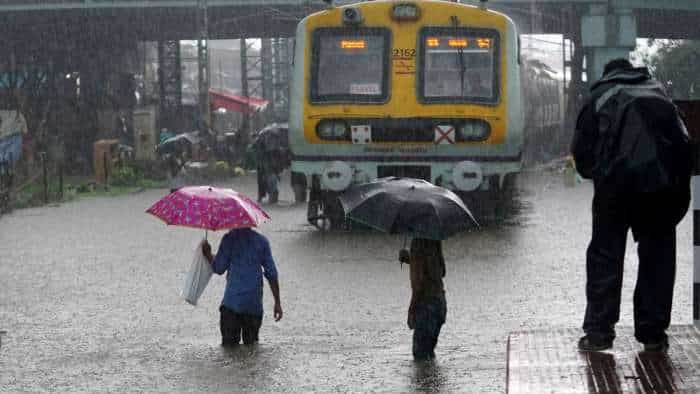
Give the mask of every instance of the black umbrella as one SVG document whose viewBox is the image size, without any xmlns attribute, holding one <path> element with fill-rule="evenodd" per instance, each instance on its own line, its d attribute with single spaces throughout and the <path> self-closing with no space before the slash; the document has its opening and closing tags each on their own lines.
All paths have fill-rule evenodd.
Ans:
<svg viewBox="0 0 700 394">
<path fill-rule="evenodd" d="M 348 219 L 385 232 L 395 234 L 409 234 L 415 237 L 442 240 L 462 231 L 478 226 L 476 220 L 460 198 L 453 192 L 420 179 L 387 177 L 352 187 L 340 196 L 340 201 Z"/>
<path fill-rule="evenodd" d="M 288 128 L 287 124 L 279 124 L 275 123 L 267 126 L 258 132 L 253 143 L 256 147 L 256 149 L 260 149 L 263 151 L 271 151 L 285 149 L 288 144 L 287 137 L 288 139 Z"/>
</svg>

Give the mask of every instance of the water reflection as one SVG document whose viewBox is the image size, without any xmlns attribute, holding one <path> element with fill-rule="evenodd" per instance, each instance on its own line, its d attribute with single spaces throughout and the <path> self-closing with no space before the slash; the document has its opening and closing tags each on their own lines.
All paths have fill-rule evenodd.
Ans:
<svg viewBox="0 0 700 394">
<path fill-rule="evenodd" d="M 447 374 L 434 359 L 429 361 L 417 361 L 413 363 L 413 369 L 412 384 L 416 392 L 429 392 L 431 393 L 442 392 L 446 390 Z"/>
<path fill-rule="evenodd" d="M 250 345 L 240 344 L 233 346 L 220 346 L 220 354 L 222 359 L 225 363 L 236 362 L 254 363 L 260 354 L 259 344 Z"/>
<path fill-rule="evenodd" d="M 636 389 L 643 392 L 678 392 L 680 380 L 680 378 L 673 368 L 671 361 L 665 352 L 642 352 L 638 353 L 634 361 L 634 369 L 636 374 L 637 384 Z"/>
<path fill-rule="evenodd" d="M 586 359 L 588 367 L 587 375 L 586 375 L 589 393 L 617 393 L 622 392 L 621 383 L 616 368 L 616 361 L 613 354 L 601 352 L 586 352 L 582 353 Z"/>
</svg>

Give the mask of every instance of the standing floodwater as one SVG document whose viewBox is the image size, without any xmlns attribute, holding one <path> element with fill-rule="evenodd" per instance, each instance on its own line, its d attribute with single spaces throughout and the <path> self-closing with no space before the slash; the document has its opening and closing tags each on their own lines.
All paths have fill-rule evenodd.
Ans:
<svg viewBox="0 0 700 394">
<path fill-rule="evenodd" d="M 396 258 L 402 238 L 378 233 L 323 233 L 305 223 L 304 206 L 286 206 L 292 196 L 286 188 L 279 205 L 264 206 L 273 219 L 259 229 L 271 242 L 285 304 L 285 318 L 277 324 L 272 322 L 272 297 L 266 291 L 264 322 L 259 336 L 264 339 L 259 346 L 226 351 L 220 347 L 218 311 L 225 280 L 215 276 L 194 308 L 178 297 L 193 251 L 203 234 L 195 229 L 167 228 L 143 211 L 167 191 L 157 190 L 115 198 L 87 198 L 54 207 L 20 210 L 0 218 L 0 330 L 4 330 L 0 352 L 0 392 L 43 391 L 251 392 L 410 391 L 426 389 L 456 392 L 501 393 L 505 390 L 506 340 L 509 331 L 545 327 L 578 327 L 584 307 L 585 247 L 590 236 L 589 204 L 592 191 L 587 182 L 567 189 L 558 175 L 547 173 L 526 175 L 521 181 L 520 214 L 504 224 L 456 236 L 443 242 L 447 273 L 444 284 L 449 302 L 446 322 L 440 334 L 435 364 L 419 365 L 412 362 L 411 333 L 406 326 L 407 301 L 410 297 L 408 267 L 401 268 Z M 690 259 L 691 226 L 687 219 L 679 227 L 678 278 L 674 303 L 673 325 L 690 321 Z M 627 258 L 622 305 L 631 305 L 633 279 L 636 275 L 636 261 Z M 254 196 L 256 180 L 249 176 L 229 186 Z M 623 307 L 620 325 L 631 326 L 631 308 Z M 222 233 L 210 234 L 210 243 L 218 245 Z"/>
</svg>

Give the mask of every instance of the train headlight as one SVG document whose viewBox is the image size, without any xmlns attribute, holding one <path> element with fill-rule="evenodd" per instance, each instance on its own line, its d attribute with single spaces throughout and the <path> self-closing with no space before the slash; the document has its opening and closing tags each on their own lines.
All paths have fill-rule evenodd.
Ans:
<svg viewBox="0 0 700 394">
<path fill-rule="evenodd" d="M 461 161 L 453 168 L 452 175 L 452 181 L 456 188 L 461 191 L 467 192 L 476 190 L 481 184 L 483 180 L 483 173 L 480 165 L 477 163 L 469 161 Z"/>
<path fill-rule="evenodd" d="M 339 192 L 348 188 L 352 181 L 354 171 L 350 165 L 341 161 L 334 161 L 324 168 L 321 178 L 321 182 L 324 187 L 332 191 Z"/>
<path fill-rule="evenodd" d="M 321 139 L 330 140 L 343 140 L 347 139 L 348 135 L 348 128 L 347 124 L 343 121 L 335 120 L 327 120 L 325 121 L 321 121 L 317 126 L 317 134 Z"/>
<path fill-rule="evenodd" d="M 420 14 L 419 9 L 416 4 L 410 3 L 401 3 L 394 6 L 392 12 L 392 18 L 395 20 L 417 20 Z"/>
<path fill-rule="evenodd" d="M 485 140 L 489 138 L 491 134 L 491 128 L 488 122 L 482 120 L 470 119 L 463 122 L 458 128 L 458 140 L 463 141 L 481 141 Z"/>
</svg>

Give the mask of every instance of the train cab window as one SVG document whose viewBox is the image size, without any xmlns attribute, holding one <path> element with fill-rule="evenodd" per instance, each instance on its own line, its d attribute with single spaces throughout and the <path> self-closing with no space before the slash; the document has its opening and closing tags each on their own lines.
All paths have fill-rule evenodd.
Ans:
<svg viewBox="0 0 700 394">
<path fill-rule="evenodd" d="M 418 81 L 420 97 L 423 102 L 436 102 L 440 103 L 451 102 L 497 103 L 499 96 L 499 36 L 497 31 L 489 29 L 451 28 L 436 28 L 423 28 L 420 38 L 419 69 Z"/>
<path fill-rule="evenodd" d="M 373 28 L 321 28 L 314 31 L 313 42 L 310 94 L 312 102 L 318 103 L 349 102 L 384 102 L 388 99 L 390 33 L 387 29 Z"/>
</svg>

